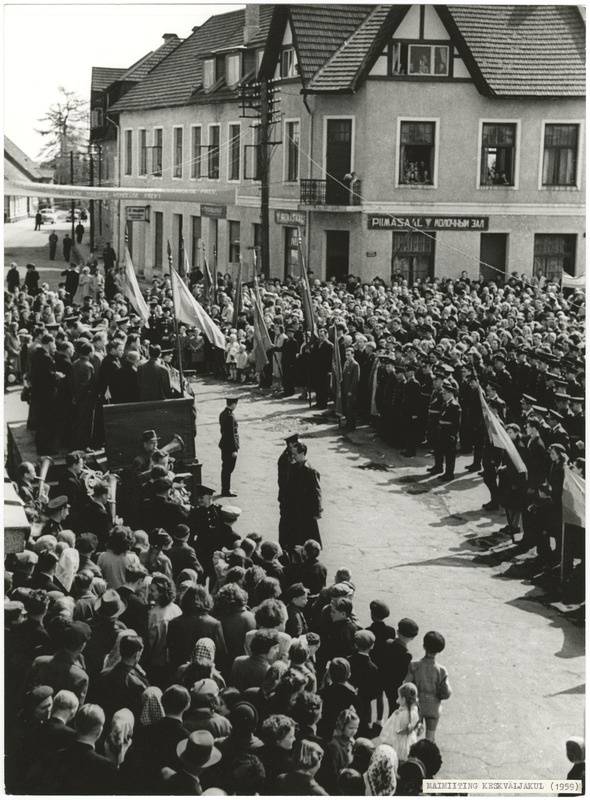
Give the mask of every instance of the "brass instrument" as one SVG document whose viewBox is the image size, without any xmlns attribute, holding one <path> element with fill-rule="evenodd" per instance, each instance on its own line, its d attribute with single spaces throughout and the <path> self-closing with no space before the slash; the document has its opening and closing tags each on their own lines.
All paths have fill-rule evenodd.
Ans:
<svg viewBox="0 0 590 800">
<path fill-rule="evenodd" d="M 159 449 L 170 456 L 172 453 L 184 450 L 185 446 L 183 439 L 177 434 L 174 434 L 172 441 L 165 446 Z"/>
<path fill-rule="evenodd" d="M 48 498 L 49 487 L 46 479 L 50 467 L 54 465 L 54 460 L 48 456 L 44 456 L 39 459 L 38 464 L 39 475 L 38 476 L 39 485 L 38 490 L 38 500 L 41 502 L 46 502 Z"/>
<path fill-rule="evenodd" d="M 87 492 L 91 495 L 96 484 L 104 479 L 105 475 L 101 472 L 97 470 L 93 470 L 85 466 L 80 470 L 80 477 L 84 482 Z"/>
</svg>

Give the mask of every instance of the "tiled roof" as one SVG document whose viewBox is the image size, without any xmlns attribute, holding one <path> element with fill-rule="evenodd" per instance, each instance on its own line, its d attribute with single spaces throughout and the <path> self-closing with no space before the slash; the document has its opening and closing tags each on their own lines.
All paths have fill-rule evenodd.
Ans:
<svg viewBox="0 0 590 800">
<path fill-rule="evenodd" d="M 504 5 L 491 6 L 475 5 L 451 5 L 447 8 L 491 93 L 498 96 L 585 96 L 585 66 L 584 62 L 585 28 L 581 15 L 575 6 L 540 5 L 530 6 Z"/>
<path fill-rule="evenodd" d="M 22 178 L 22 172 L 26 173 L 31 179 L 42 178 L 36 163 L 30 158 L 6 136 L 4 138 L 5 171 L 8 163 L 13 163 L 20 172 L 19 177 Z"/>
<path fill-rule="evenodd" d="M 91 91 L 95 91 L 99 92 L 104 90 L 112 83 L 123 75 L 127 69 L 123 68 L 108 68 L 92 67 L 91 80 Z"/>
<path fill-rule="evenodd" d="M 326 63 L 322 66 L 309 83 L 307 88 L 310 92 L 343 91 L 350 91 L 355 88 L 355 84 L 360 72 L 371 56 L 380 33 L 393 27 L 393 21 L 404 15 L 408 6 L 395 6 L 381 5 L 374 8 L 357 30 L 349 37 Z"/>
<path fill-rule="evenodd" d="M 245 10 L 239 10 L 213 16 L 197 29 L 144 78 L 138 85 L 134 87 L 112 107 L 112 111 L 120 111 L 159 108 L 181 105 L 194 101 L 198 95 L 197 91 L 202 83 L 201 59 L 205 55 L 220 49 L 240 48 L 243 44 Z M 264 45 L 274 6 L 270 5 L 262 5 L 260 9 L 260 30 L 249 46 Z"/>
<path fill-rule="evenodd" d="M 120 76 L 117 80 L 126 81 L 134 81 L 138 82 L 147 76 L 149 72 L 153 69 L 179 45 L 182 41 L 177 35 L 169 35 L 163 44 L 156 50 L 149 53 L 133 65 Z"/>
<path fill-rule="evenodd" d="M 357 29 L 374 9 L 375 5 L 290 5 L 289 9 L 302 79 L 306 84 L 323 65 Z"/>
</svg>

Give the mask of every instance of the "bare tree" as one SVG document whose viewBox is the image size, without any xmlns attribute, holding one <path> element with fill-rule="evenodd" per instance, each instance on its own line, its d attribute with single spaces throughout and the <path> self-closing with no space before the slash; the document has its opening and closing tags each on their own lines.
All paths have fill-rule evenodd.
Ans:
<svg viewBox="0 0 590 800">
<path fill-rule="evenodd" d="M 43 127 L 35 131 L 45 138 L 45 142 L 38 156 L 44 165 L 55 169 L 56 183 L 70 182 L 70 170 L 69 155 L 71 151 L 75 154 L 74 162 L 77 182 L 82 182 L 85 170 L 85 160 L 80 159 L 80 155 L 87 153 L 89 137 L 89 103 L 74 92 L 62 87 L 58 87 L 60 97 L 39 120 Z"/>
</svg>

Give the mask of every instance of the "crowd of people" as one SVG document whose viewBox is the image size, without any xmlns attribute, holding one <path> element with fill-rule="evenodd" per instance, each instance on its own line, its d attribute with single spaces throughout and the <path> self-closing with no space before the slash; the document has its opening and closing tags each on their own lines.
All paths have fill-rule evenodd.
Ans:
<svg viewBox="0 0 590 800">
<path fill-rule="evenodd" d="M 352 276 L 345 282 L 310 280 L 317 332 L 311 333 L 299 279 L 246 281 L 237 309 L 230 275 L 218 275 L 215 287 L 206 286 L 196 270 L 186 279 L 227 338 L 225 351 L 214 347 L 195 326 L 175 325 L 169 277 L 155 279 L 145 293 L 151 314 L 146 325 L 125 298 L 120 275 L 84 298 L 64 282 L 56 289 L 12 278 L 5 295 L 5 356 L 7 369 L 29 403 L 29 425 L 41 456 L 67 450 L 66 473 L 50 497 L 39 497 L 33 464 L 19 467 L 19 491 L 38 534 L 7 559 L 5 579 L 6 777 L 9 792 L 35 794 L 417 794 L 443 763 L 435 738 L 441 705 L 452 695 L 447 673 L 436 657 L 446 648 L 443 634 L 430 630 L 423 635 L 424 658 L 413 662 L 407 645 L 419 635 L 419 624 L 405 616 L 392 628 L 388 603 L 378 597 L 370 604 L 371 626 L 362 630 L 355 613 L 353 571 L 340 568 L 330 583 L 322 559 L 320 478 L 307 461 L 307 446 L 294 434 L 278 462 L 280 530 L 238 538 L 207 485 L 196 486 L 197 505 L 172 498 L 174 465 L 158 447 L 157 431 L 144 432 L 144 451 L 130 467 L 135 496 L 120 520 L 108 511 L 109 487 L 99 479 L 89 495 L 81 476 L 86 448 L 104 443 L 103 404 L 167 399 L 173 395 L 166 361 L 177 364 L 177 343 L 185 369 L 277 390 L 277 398 L 299 396 L 321 410 L 333 403 L 348 431 L 359 423 L 375 425 L 386 448 L 397 448 L 410 460 L 426 447 L 435 453 L 429 473 L 453 484 L 457 451 L 474 453 L 468 472 L 481 474 L 491 494 L 486 510 L 506 509 L 505 532 L 522 552 L 536 547 L 540 565 L 552 571 L 561 551 L 561 497 L 565 465 L 584 474 L 584 293 L 565 294 L 542 277 L 511 276 L 501 282 L 436 279 L 408 286 L 403 277 L 363 284 Z M 487 435 L 482 393 L 491 412 L 502 421 L 528 469 L 524 475 Z M 255 356 L 261 330 L 253 312 L 258 291 L 271 344 L 263 368 Z M 238 448 L 229 443 L 223 494 L 232 496 L 229 479 Z M 583 576 L 583 535 L 580 548 L 566 553 Z M 584 771 L 578 746 L 576 768 Z M 306 502 L 293 502 L 304 489 Z"/>
</svg>

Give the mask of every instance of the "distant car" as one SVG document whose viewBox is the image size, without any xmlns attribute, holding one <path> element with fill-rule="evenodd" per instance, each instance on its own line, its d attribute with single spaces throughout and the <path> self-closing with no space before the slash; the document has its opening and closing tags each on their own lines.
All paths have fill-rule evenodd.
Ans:
<svg viewBox="0 0 590 800">
<path fill-rule="evenodd" d="M 55 210 L 51 208 L 45 208 L 40 210 L 42 218 L 42 223 L 49 223 L 54 224 L 57 220 L 57 216 Z"/>
<path fill-rule="evenodd" d="M 68 222 L 72 222 L 72 219 L 77 220 L 81 219 L 80 218 L 80 209 L 75 209 L 73 219 L 72 216 L 72 210 L 68 211 L 66 218 L 67 223 Z"/>
</svg>

